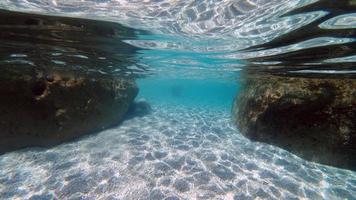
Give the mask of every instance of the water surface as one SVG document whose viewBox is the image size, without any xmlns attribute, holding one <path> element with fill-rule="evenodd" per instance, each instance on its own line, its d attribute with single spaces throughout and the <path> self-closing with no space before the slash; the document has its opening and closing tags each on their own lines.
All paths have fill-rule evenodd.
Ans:
<svg viewBox="0 0 356 200">
<path fill-rule="evenodd" d="M 246 72 L 257 78 L 262 74 L 276 74 L 284 76 L 354 78 L 356 55 L 356 1 L 306 0 L 269 1 L 261 0 L 222 1 L 124 0 L 2 0 L 0 4 L 1 23 L 0 66 L 10 67 L 14 70 L 41 70 L 43 65 L 55 70 L 92 74 L 105 74 L 136 78 L 140 89 L 137 100 L 145 100 L 152 106 L 152 112 L 128 118 L 121 124 L 110 129 L 47 149 L 30 148 L 8 153 L 0 156 L 0 199 L 208 199 L 356 199 L 356 172 L 306 161 L 278 147 L 251 141 L 243 137 L 231 122 L 231 106 Z M 7 10 L 20 11 L 32 19 L 20 26 L 4 26 Z M 69 25 L 59 30 L 50 26 L 43 26 L 38 14 L 48 15 L 49 24 L 63 23 Z M 83 32 L 83 27 L 90 31 Z"/>
</svg>

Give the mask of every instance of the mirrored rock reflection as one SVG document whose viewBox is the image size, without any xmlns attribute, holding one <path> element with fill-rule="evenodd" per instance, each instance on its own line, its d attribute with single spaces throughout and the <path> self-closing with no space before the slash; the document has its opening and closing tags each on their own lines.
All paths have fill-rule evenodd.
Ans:
<svg viewBox="0 0 356 200">
<path fill-rule="evenodd" d="M 79 140 L 46 149 L 30 148 L 0 155 L 0 199 L 162 199 L 170 200 L 177 199 L 356 199 L 356 175 L 354 171 L 335 168 L 306 161 L 280 148 L 262 143 L 249 141 L 240 134 L 231 120 L 230 111 L 214 110 L 208 107 L 165 107 L 161 105 L 152 105 L 152 109 L 145 105 L 134 107 L 134 117 L 130 117 L 119 126 L 84 137 Z M 56 73 L 66 82 L 74 77 L 86 76 L 90 80 L 133 79 L 146 69 L 131 66 L 136 62 L 134 54 L 137 49 L 122 42 L 124 38 L 132 39 L 136 31 L 106 22 L 98 23 L 88 20 L 84 20 L 11 13 L 11 18 L 5 16 L 6 11 L 1 11 L 0 51 L 2 72 L 11 73 L 25 73 L 31 78 L 49 81 L 56 80 Z M 43 86 L 42 82 L 31 91 L 36 96 L 42 96 Z M 62 115 L 63 111 L 59 110 L 58 115 Z"/>
<path fill-rule="evenodd" d="M 132 67 L 137 61 L 135 55 L 138 49 L 124 42 L 125 39 L 135 39 L 140 32 L 116 23 L 85 19 L 62 17 L 51 16 L 14 12 L 4 10 L 0 10 L 0 42 L 0 64 L 2 68 L 14 66 L 30 66 L 35 69 L 49 74 L 54 70 L 68 71 L 68 73 L 75 72 L 107 74 L 113 74 L 121 76 L 134 76 L 134 72 L 142 72 L 145 71 L 138 66 Z"/>
<path fill-rule="evenodd" d="M 0 154 L 8 151 L 31 146 L 52 146 L 68 140 L 118 124 L 124 117 L 138 92 L 135 80 L 138 76 L 138 71 L 142 72 L 145 70 L 134 66 L 136 62 L 136 53 L 138 49 L 124 42 L 125 39 L 135 39 L 137 31 L 114 23 L 90 20 L 30 14 L 0 10 L 0 115 Z"/>
</svg>

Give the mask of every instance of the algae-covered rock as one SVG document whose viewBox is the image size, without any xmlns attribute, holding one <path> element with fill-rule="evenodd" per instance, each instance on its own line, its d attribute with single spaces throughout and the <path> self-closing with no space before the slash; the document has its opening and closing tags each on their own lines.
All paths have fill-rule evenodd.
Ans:
<svg viewBox="0 0 356 200">
<path fill-rule="evenodd" d="M 0 10 L 0 153 L 30 146 L 48 146 L 58 144 L 88 133 L 100 130 L 117 124 L 121 121 L 128 110 L 138 91 L 135 81 L 136 76 L 130 67 L 136 63 L 135 54 L 138 49 L 122 41 L 129 38 L 135 38 L 135 30 L 120 25 L 115 23 L 55 16 L 49 16 Z"/>
<path fill-rule="evenodd" d="M 93 76 L 55 72 L 51 74 L 31 73 L 35 75 L 31 77 L 29 71 L 18 73 L 11 71 L 0 70 L 0 131 L 0 153 L 28 146 L 47 146 L 57 144 L 90 132 L 97 131 L 118 124 L 121 120 L 136 96 L 138 90 L 135 83 L 132 79 L 116 78 L 112 76 Z"/>
<path fill-rule="evenodd" d="M 344 168 L 356 170 L 356 80 L 349 78 L 336 79 L 334 78 L 315 78 L 285 77 L 272 75 L 258 77 L 248 78 L 243 85 L 242 90 L 235 99 L 233 107 L 233 114 L 235 123 L 241 131 L 241 133 L 252 140 L 264 142 L 276 145 L 296 154 L 305 159 Z"/>
</svg>

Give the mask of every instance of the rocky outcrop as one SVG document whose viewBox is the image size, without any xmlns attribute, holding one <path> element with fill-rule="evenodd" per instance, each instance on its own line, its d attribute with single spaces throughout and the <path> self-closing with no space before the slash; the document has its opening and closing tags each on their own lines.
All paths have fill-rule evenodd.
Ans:
<svg viewBox="0 0 356 200">
<path fill-rule="evenodd" d="M 234 122 L 238 127 L 243 135 L 255 141 L 260 141 L 279 146 L 305 159 L 334 166 L 356 170 L 356 80 L 348 78 L 339 79 L 329 78 L 313 78 L 285 77 L 273 75 L 269 75 L 261 77 L 247 78 L 234 102 L 233 109 Z"/>
<path fill-rule="evenodd" d="M 6 11 L 0 9 L 0 153 L 30 146 L 51 146 L 80 136 L 84 134 L 100 130 L 117 124 L 123 119 L 138 91 L 134 80 L 136 76 L 133 69 L 129 68 L 136 63 L 135 54 L 138 49 L 122 41 L 128 38 L 132 39 L 136 37 L 136 31 L 116 23 L 73 18 Z"/>
<path fill-rule="evenodd" d="M 17 71 L 18 70 L 1 69 L 0 74 L 0 153 L 24 147 L 33 146 L 48 146 L 57 144 L 90 132 L 97 131 L 117 124 L 122 120 L 124 115 L 128 110 L 138 91 L 135 82 L 131 79 L 121 78 L 105 75 L 98 76 L 59 72 L 54 72 L 50 74 L 45 74 L 36 72 L 32 69 Z"/>
</svg>

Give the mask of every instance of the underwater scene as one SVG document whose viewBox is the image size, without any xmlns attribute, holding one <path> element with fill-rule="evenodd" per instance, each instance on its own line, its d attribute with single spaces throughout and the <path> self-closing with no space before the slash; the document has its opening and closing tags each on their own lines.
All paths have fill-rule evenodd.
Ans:
<svg viewBox="0 0 356 200">
<path fill-rule="evenodd" d="M 269 199 L 356 200 L 356 0 L 109 0 L 0 0 L 0 200 L 93 200 L 234 200 Z"/>
</svg>

